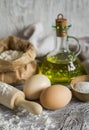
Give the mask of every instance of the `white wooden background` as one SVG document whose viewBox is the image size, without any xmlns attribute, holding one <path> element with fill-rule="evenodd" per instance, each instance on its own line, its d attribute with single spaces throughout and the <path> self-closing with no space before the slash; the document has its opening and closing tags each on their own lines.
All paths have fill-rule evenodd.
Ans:
<svg viewBox="0 0 89 130">
<path fill-rule="evenodd" d="M 89 36 L 89 27 L 88 29 L 89 23 L 89 0 L 0 0 L 0 38 L 3 37 L 10 35 L 17 35 L 25 28 L 30 24 L 40 22 L 42 22 L 47 32 L 50 33 L 52 29 L 51 26 L 54 20 L 58 13 L 63 13 L 66 18 L 68 18 L 69 21 L 72 25 L 72 27 L 70 31 L 71 34 L 78 37 Z"/>
</svg>

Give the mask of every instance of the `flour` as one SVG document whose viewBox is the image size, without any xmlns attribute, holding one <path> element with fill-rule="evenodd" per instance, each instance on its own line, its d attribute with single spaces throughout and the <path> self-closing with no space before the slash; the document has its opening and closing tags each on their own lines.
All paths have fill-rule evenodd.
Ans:
<svg viewBox="0 0 89 130">
<path fill-rule="evenodd" d="M 82 130 L 89 130 L 89 103 L 81 103 L 76 100 L 75 101 L 75 97 L 70 104 L 63 108 L 58 110 L 53 111 L 47 110 L 43 110 L 43 113 L 40 115 L 34 115 L 30 113 L 24 109 L 20 108 L 14 111 L 11 110 L 1 105 L 0 106 L 0 130 L 81 130 L 82 127 Z"/>
<path fill-rule="evenodd" d="M 7 94 L 8 95 L 12 90 L 12 89 L 9 84 L 8 84 L 1 82 L 0 83 L 0 94 L 5 95 L 3 94 Z"/>
<path fill-rule="evenodd" d="M 22 130 L 20 126 L 21 124 L 20 119 L 18 122 L 17 120 L 17 116 L 12 116 L 12 118 L 8 121 L 9 120 L 5 120 L 5 118 L 1 115 L 0 114 L 0 119 L 1 119 L 0 122 L 0 127 L 1 129 L 0 130 Z M 14 126 L 13 124 L 14 121 Z M 1 117 L 2 117 L 3 118 L 1 118 Z"/>
<path fill-rule="evenodd" d="M 0 130 L 48 130 L 50 129 L 55 130 L 55 126 L 56 127 L 51 117 L 49 117 L 48 113 L 46 111 L 42 111 L 44 112 L 40 115 L 34 115 L 30 113 L 28 113 L 25 109 L 21 108 L 17 109 L 19 110 L 13 111 L 5 111 L 4 109 L 4 112 L 1 108 L 4 108 L 5 109 L 3 105 L 2 107 L 0 107 Z"/>
<path fill-rule="evenodd" d="M 51 129 L 55 128 L 55 126 L 52 121 L 52 119 L 48 116 L 47 112 L 44 111 L 42 114 L 43 115 L 35 116 L 35 120 L 37 121 L 41 118 L 43 117 L 44 118 L 40 121 L 42 122 L 43 119 L 44 124 L 43 122 L 44 126 L 43 125 L 44 129 L 45 130 L 49 130 L 49 127 Z M 31 130 L 42 130 L 42 127 L 38 126 L 37 125 L 33 123 L 31 126 Z"/>
<path fill-rule="evenodd" d="M 10 115 L 8 112 L 7 115 L 5 111 L 5 116 L 3 112 L 1 114 L 1 110 L 0 113 L 0 128 L 1 128 L 0 130 L 42 130 L 42 126 L 41 128 L 39 125 L 36 125 L 38 124 L 30 121 L 33 120 L 36 122 L 42 122 L 44 129 L 45 130 L 49 130 L 49 128 L 53 128 L 52 122 L 50 118 L 49 117 L 46 112 L 43 112 L 43 114 L 37 116 L 36 114 L 36 116 L 30 113 L 29 113 L 25 110 L 21 108 L 18 109 L 19 112 L 16 113 L 16 115 Z M 25 127 L 24 128 L 22 127 L 23 125 L 23 123 Z M 27 122 L 29 122 L 29 125 L 27 125 Z M 22 119 L 25 118 L 25 120 Z"/>
<path fill-rule="evenodd" d="M 12 50 L 7 50 L 5 51 L 0 54 L 0 59 L 11 61 L 12 61 L 16 59 L 17 59 L 22 56 L 23 52 L 22 51 Z"/>
<path fill-rule="evenodd" d="M 79 92 L 84 93 L 89 93 L 89 82 L 78 82 L 75 86 L 74 88 Z"/>
</svg>

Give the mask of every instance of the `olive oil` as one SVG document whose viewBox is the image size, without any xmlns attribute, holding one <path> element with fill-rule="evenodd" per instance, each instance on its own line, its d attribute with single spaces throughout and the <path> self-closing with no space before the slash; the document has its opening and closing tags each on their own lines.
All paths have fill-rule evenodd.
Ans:
<svg viewBox="0 0 89 130">
<path fill-rule="evenodd" d="M 66 53 L 67 54 L 63 53 L 60 53 L 62 54 L 58 54 L 53 56 L 46 57 L 43 61 L 42 65 L 39 68 L 39 73 L 44 74 L 50 79 L 52 84 L 66 84 L 66 85 L 70 83 L 71 80 L 75 77 L 79 75 L 81 75 L 85 74 L 85 72 L 82 65 L 81 64 L 78 58 L 77 57 L 73 58 L 76 60 L 72 61 L 71 60 L 68 54 Z"/>
</svg>

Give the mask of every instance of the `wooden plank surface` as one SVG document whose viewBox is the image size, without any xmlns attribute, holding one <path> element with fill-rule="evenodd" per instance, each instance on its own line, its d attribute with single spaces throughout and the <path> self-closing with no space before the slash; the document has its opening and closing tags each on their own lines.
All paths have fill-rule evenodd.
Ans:
<svg viewBox="0 0 89 130">
<path fill-rule="evenodd" d="M 53 111 L 48 110 L 44 110 L 42 114 L 38 116 L 35 116 L 23 109 L 19 109 L 14 111 L 11 110 L 6 108 L 6 107 L 0 105 L 0 130 L 89 130 L 89 103 L 86 103 L 80 102 L 74 98 L 73 98 L 71 102 L 65 107 L 61 109 Z"/>
</svg>

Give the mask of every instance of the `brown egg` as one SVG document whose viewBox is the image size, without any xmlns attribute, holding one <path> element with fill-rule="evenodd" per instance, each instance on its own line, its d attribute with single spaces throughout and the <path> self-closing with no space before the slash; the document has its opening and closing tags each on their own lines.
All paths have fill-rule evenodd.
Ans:
<svg viewBox="0 0 89 130">
<path fill-rule="evenodd" d="M 49 87 L 42 91 L 41 95 L 40 96 L 40 100 L 41 106 L 42 104 L 44 108 L 52 110 L 58 109 L 63 107 L 67 105 L 70 101 L 72 97 L 72 94 L 70 90 L 66 86 L 60 85 L 53 85 Z"/>
<path fill-rule="evenodd" d="M 50 86 L 51 84 L 51 82 L 48 78 L 48 77 L 42 74 L 37 74 L 35 75 L 34 75 L 26 81 L 24 85 L 23 90 L 27 99 L 32 100 L 40 99 L 39 98 L 42 90 Z"/>
</svg>

